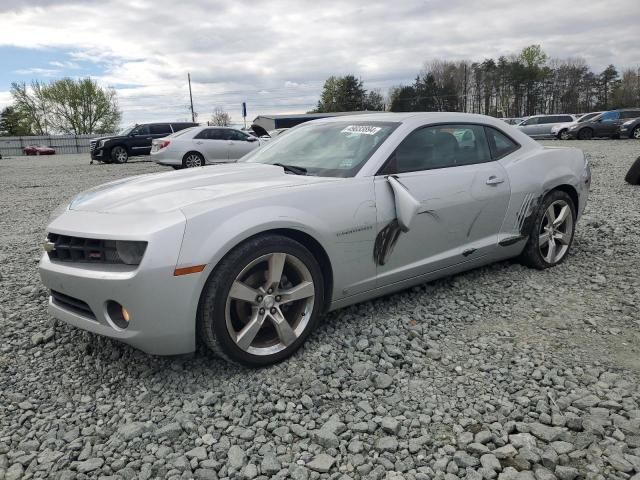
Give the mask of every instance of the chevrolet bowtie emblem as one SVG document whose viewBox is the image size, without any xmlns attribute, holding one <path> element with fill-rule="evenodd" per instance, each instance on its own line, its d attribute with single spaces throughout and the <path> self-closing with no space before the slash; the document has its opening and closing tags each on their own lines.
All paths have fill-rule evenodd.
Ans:
<svg viewBox="0 0 640 480">
<path fill-rule="evenodd" d="M 55 245 L 53 242 L 47 241 L 43 243 L 43 247 L 46 253 L 47 252 L 52 252 L 54 249 L 55 251 Z"/>
</svg>

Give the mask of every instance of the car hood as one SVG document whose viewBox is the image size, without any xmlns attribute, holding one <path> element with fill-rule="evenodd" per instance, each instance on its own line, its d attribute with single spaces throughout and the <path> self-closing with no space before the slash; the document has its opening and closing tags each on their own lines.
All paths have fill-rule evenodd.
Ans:
<svg viewBox="0 0 640 480">
<path fill-rule="evenodd" d="M 91 139 L 93 141 L 98 142 L 102 140 L 116 140 L 128 138 L 129 137 L 117 135 L 110 135 L 112 136 L 107 136 L 99 137 Z"/>
<path fill-rule="evenodd" d="M 104 184 L 77 195 L 69 206 L 69 210 L 108 213 L 159 213 L 179 209 L 196 203 L 266 191 L 271 189 L 292 187 L 340 180 L 335 178 L 306 176 L 286 174 L 282 167 L 262 164 L 238 163 L 225 165 L 216 165 L 182 170 L 174 172 L 136 176 Z"/>
</svg>

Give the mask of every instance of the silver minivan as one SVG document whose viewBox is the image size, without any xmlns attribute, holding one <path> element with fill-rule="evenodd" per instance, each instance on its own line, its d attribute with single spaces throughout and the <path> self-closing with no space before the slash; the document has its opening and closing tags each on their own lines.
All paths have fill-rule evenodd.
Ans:
<svg viewBox="0 0 640 480">
<path fill-rule="evenodd" d="M 516 126 L 524 133 L 533 138 L 538 138 L 553 137 L 552 128 L 558 124 L 568 122 L 573 122 L 577 120 L 576 115 L 564 114 L 556 114 L 552 115 L 537 115 L 529 117 Z"/>
</svg>

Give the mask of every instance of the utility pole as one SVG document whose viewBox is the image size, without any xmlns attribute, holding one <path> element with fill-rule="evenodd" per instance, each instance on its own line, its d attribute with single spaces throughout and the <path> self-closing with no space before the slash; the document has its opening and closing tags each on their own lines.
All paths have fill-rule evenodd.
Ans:
<svg viewBox="0 0 640 480">
<path fill-rule="evenodd" d="M 195 115 L 193 106 L 193 102 L 191 84 L 190 73 L 188 73 L 188 80 L 190 99 L 190 106 L 192 118 L 192 122 L 195 122 Z"/>
</svg>

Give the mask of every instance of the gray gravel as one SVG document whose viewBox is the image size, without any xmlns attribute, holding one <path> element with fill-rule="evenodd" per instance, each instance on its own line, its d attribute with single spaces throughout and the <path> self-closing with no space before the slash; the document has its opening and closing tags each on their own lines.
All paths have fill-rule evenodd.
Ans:
<svg viewBox="0 0 640 480">
<path fill-rule="evenodd" d="M 319 478 L 521 480 L 640 479 L 640 323 L 638 297 L 640 293 L 640 188 L 623 183 L 626 170 L 640 151 L 640 143 L 631 141 L 565 142 L 585 149 L 592 166 L 594 178 L 591 202 L 578 228 L 573 253 L 563 266 L 542 272 L 505 262 L 335 312 L 291 360 L 266 370 L 249 370 L 227 364 L 203 352 L 176 358 L 151 357 L 115 342 L 55 322 L 45 314 L 46 292 L 39 283 L 36 268 L 49 211 L 78 191 L 122 176 L 165 170 L 145 161 L 121 166 L 89 165 L 85 156 L 0 159 L 0 479 L 44 478 L 75 479 L 219 478 L 315 480 Z"/>
</svg>

